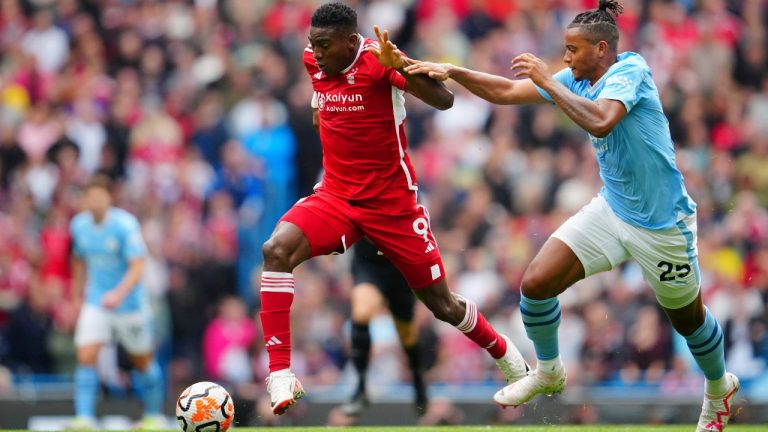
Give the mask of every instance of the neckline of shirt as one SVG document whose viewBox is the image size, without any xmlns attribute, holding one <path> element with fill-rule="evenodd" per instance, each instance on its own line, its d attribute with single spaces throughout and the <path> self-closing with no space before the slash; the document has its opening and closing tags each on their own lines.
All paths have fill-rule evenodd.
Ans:
<svg viewBox="0 0 768 432">
<path fill-rule="evenodd" d="M 356 56 L 349 66 L 339 72 L 342 74 L 347 73 L 355 64 L 358 60 L 362 54 L 365 43 L 364 44 L 365 39 L 362 35 L 358 33 L 357 35 L 360 45 L 357 53 Z"/>
</svg>

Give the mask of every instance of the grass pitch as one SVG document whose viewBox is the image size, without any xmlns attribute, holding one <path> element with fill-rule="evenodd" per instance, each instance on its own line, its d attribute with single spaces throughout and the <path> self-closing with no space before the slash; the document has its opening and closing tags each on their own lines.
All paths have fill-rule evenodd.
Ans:
<svg viewBox="0 0 768 432">
<path fill-rule="evenodd" d="M 369 426 L 337 427 L 281 427 L 235 428 L 230 430 L 234 432 L 318 432 L 349 430 L 355 432 L 404 432 L 408 431 L 427 432 L 560 432 L 687 432 L 695 431 L 695 425 L 689 425 L 603 425 L 581 426 L 563 426 L 559 425 L 537 426 L 520 425 L 498 426 L 453 426 L 423 427 L 415 426 L 397 427 L 379 426 L 375 427 Z M 764 432 L 768 429 L 768 425 L 733 425 L 726 428 L 727 432 Z M 0 432 L 29 432 L 25 430 L 0 430 Z M 171 429 L 163 432 L 179 432 L 179 429 Z"/>
</svg>

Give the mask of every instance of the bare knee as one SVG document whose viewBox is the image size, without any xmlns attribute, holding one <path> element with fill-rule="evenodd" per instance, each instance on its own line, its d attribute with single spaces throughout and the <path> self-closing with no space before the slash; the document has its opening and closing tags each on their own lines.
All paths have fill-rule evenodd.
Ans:
<svg viewBox="0 0 768 432">
<path fill-rule="evenodd" d="M 281 271 L 288 272 L 292 271 L 296 264 L 292 265 L 291 258 L 294 252 L 291 246 L 278 235 L 273 235 L 262 245 L 262 252 L 264 260 L 265 269 L 272 271 Z"/>
<path fill-rule="evenodd" d="M 541 300 L 556 297 L 561 291 L 555 286 L 555 282 L 542 271 L 541 267 L 534 262 L 525 271 L 521 284 L 521 291 L 524 296 L 533 299 Z"/>
<path fill-rule="evenodd" d="M 85 366 L 95 366 L 97 362 L 98 356 L 100 349 L 100 345 L 90 345 L 88 346 L 78 347 L 76 354 L 78 364 Z"/>
<path fill-rule="evenodd" d="M 356 285 L 351 293 L 352 317 L 352 321 L 359 324 L 368 324 L 374 316 L 378 313 L 382 305 L 381 295 L 376 287 L 368 283 Z"/>
<path fill-rule="evenodd" d="M 144 354 L 132 355 L 131 358 L 133 364 L 136 369 L 142 372 L 146 371 L 149 367 L 153 360 L 153 355 L 150 353 Z"/>
<path fill-rule="evenodd" d="M 418 334 L 415 322 L 411 321 L 406 321 L 395 319 L 395 325 L 397 333 L 402 345 L 405 347 L 410 347 L 416 344 Z"/>
</svg>

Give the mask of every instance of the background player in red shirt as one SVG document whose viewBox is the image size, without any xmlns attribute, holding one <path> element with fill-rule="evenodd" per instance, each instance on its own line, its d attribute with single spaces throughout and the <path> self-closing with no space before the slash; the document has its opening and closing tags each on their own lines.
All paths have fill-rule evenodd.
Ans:
<svg viewBox="0 0 768 432">
<path fill-rule="evenodd" d="M 261 280 L 261 319 L 270 368 L 267 384 L 274 414 L 281 415 L 305 393 L 302 386 L 290 369 L 290 308 L 294 293 L 293 268 L 313 256 L 344 252 L 364 235 L 399 269 L 416 295 L 440 320 L 450 323 L 492 355 L 509 384 L 526 376 L 528 368 L 520 353 L 506 337 L 496 332 L 472 302 L 450 292 L 444 279 L 445 271 L 430 225 L 427 210 L 416 201 L 416 176 L 406 150 L 404 95 L 405 90 L 439 110 L 452 107 L 453 95 L 442 84 L 424 75 L 410 75 L 403 70 L 410 63 L 388 41 L 388 35 L 375 28 L 378 42 L 363 37 L 357 31 L 357 17 L 354 10 L 340 3 L 330 3 L 317 8 L 312 17 L 308 46 L 304 52 L 304 62 L 315 92 L 313 103 L 316 107 L 324 158 L 324 178 L 313 194 L 297 202 L 283 217 L 263 247 L 264 269 Z"/>
</svg>

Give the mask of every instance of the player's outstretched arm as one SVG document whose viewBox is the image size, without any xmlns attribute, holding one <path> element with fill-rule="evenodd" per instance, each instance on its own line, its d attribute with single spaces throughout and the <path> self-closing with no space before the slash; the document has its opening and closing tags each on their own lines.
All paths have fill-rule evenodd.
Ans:
<svg viewBox="0 0 768 432">
<path fill-rule="evenodd" d="M 626 107 L 621 101 L 609 99 L 600 99 L 593 101 L 575 94 L 558 81 L 548 72 L 546 64 L 540 59 L 531 54 L 527 53 L 518 56 L 513 59 L 511 69 L 515 72 L 515 77 L 524 78 L 533 82 L 547 92 L 568 117 L 593 136 L 600 138 L 607 136 L 615 126 L 627 113 Z"/>
<path fill-rule="evenodd" d="M 404 70 L 411 62 L 389 39 L 388 30 L 380 31 L 379 27 L 374 25 L 374 30 L 379 42 L 379 48 L 371 47 L 367 50 L 372 53 L 379 61 L 384 66 L 396 69 L 406 80 L 406 87 L 407 91 L 435 108 L 442 110 L 448 109 L 452 107 L 454 98 L 453 93 L 448 90 L 443 83 L 424 75 L 414 74 L 410 74 Z"/>
<path fill-rule="evenodd" d="M 436 63 L 421 61 L 417 61 L 405 68 L 406 72 L 413 74 L 423 74 L 440 81 L 451 79 L 466 88 L 475 95 L 492 103 L 503 105 L 539 103 L 546 102 L 536 89 L 530 79 L 514 81 L 506 78 L 461 67 L 446 63 Z"/>
</svg>

